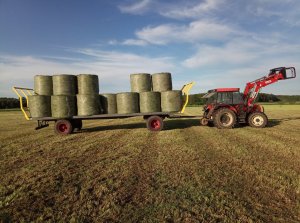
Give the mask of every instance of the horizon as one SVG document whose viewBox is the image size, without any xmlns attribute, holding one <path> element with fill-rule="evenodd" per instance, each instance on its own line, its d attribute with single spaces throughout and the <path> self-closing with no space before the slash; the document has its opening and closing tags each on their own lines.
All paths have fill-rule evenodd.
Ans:
<svg viewBox="0 0 300 223">
<path fill-rule="evenodd" d="M 196 85 L 191 89 L 191 94 L 221 87 L 238 87 L 243 90 L 246 83 L 268 74 L 270 69 L 283 66 L 300 68 L 300 41 L 298 37 L 300 33 L 300 1 L 294 0 L 283 2 L 278 0 L 268 1 L 255 0 L 251 1 L 207 0 L 197 1 L 193 0 L 187 1 L 179 0 L 165 1 L 153 0 L 127 1 L 115 0 L 104 2 L 92 0 L 87 3 L 83 1 L 46 1 L 28 0 L 24 1 L 10 0 L 1 0 L 0 5 L 0 97 L 15 97 L 11 86 L 33 87 L 33 76 L 40 74 L 51 75 L 61 73 L 73 74 L 90 73 L 99 75 L 100 93 L 130 91 L 129 77 L 130 73 L 153 73 L 167 71 L 172 73 L 174 89 L 179 89 L 188 82 L 195 81 Z M 261 93 L 271 93 L 277 95 L 300 95 L 300 79 L 296 78 L 265 87 Z"/>
</svg>

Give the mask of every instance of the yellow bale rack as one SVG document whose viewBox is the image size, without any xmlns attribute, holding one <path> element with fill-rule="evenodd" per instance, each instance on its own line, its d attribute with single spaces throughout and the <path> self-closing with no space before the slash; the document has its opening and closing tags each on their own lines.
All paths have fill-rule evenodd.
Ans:
<svg viewBox="0 0 300 223">
<path fill-rule="evenodd" d="M 17 95 L 19 99 L 20 104 L 20 108 L 24 115 L 26 120 L 31 120 L 30 113 L 28 106 L 29 105 L 28 100 L 28 95 L 34 95 L 35 93 L 33 89 L 20 87 L 12 87 L 12 89 Z M 24 96 L 26 100 L 26 106 L 23 105 L 23 100 Z"/>
</svg>

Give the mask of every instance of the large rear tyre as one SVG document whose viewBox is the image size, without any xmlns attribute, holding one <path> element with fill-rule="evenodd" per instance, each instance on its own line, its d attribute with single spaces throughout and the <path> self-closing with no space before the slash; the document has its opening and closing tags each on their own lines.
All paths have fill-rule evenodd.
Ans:
<svg viewBox="0 0 300 223">
<path fill-rule="evenodd" d="M 248 117 L 248 123 L 251 127 L 258 128 L 263 128 L 267 125 L 268 121 L 268 119 L 266 115 L 264 113 L 260 112 L 255 112 L 251 113 Z"/>
<path fill-rule="evenodd" d="M 73 128 L 72 123 L 68 120 L 59 120 L 55 122 L 54 129 L 57 134 L 64 135 L 71 134 L 73 132 Z"/>
<path fill-rule="evenodd" d="M 164 125 L 163 120 L 161 117 L 157 116 L 150 116 L 146 121 L 146 125 L 148 129 L 148 130 L 153 131 L 160 131 L 162 130 Z"/>
<path fill-rule="evenodd" d="M 233 128 L 236 123 L 236 114 L 231 110 L 227 108 L 221 108 L 215 112 L 213 116 L 213 120 L 214 126 L 215 126 L 220 129 L 228 129 Z"/>
</svg>

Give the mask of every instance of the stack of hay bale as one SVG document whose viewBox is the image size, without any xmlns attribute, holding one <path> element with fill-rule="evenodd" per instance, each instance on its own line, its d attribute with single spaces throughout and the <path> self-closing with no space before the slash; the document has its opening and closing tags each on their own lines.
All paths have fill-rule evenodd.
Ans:
<svg viewBox="0 0 300 223">
<path fill-rule="evenodd" d="M 30 110 L 31 116 L 32 117 L 36 118 L 45 117 L 51 117 L 51 95 L 53 94 L 52 81 L 52 76 L 42 75 L 36 75 L 34 78 L 34 90 L 37 95 L 32 95 L 28 96 L 28 102 Z"/>
<path fill-rule="evenodd" d="M 28 97 L 31 117 L 35 118 L 46 117 L 65 118 L 69 118 L 76 115 L 85 116 L 100 114 L 101 112 L 101 106 L 99 98 L 99 81 L 97 75 L 81 74 L 77 76 L 73 75 L 62 74 L 53 76 L 41 75 L 36 75 L 34 78 L 34 90 L 36 94 Z"/>
<path fill-rule="evenodd" d="M 77 76 L 78 92 L 77 97 L 77 101 L 78 115 L 81 116 L 85 116 L 96 115 L 101 113 L 101 107 L 99 97 L 99 82 L 98 77 L 97 75 L 85 74 L 81 74 Z"/>
<path fill-rule="evenodd" d="M 131 91 L 139 93 L 139 105 L 141 113 L 154 112 L 176 112 L 180 110 L 182 106 L 182 92 L 180 91 L 172 90 L 172 79 L 170 73 L 157 73 L 152 75 L 144 73 L 138 74 L 131 74 L 130 78 L 131 82 Z"/>
<path fill-rule="evenodd" d="M 77 113 L 76 105 L 77 83 L 77 79 L 75 75 L 72 75 L 62 74 L 60 75 L 55 75 L 52 77 L 53 81 L 53 94 L 51 97 L 51 105 L 52 117 L 59 118 L 68 118 L 76 115 Z"/>
<path fill-rule="evenodd" d="M 170 73 L 158 73 L 151 75 L 147 73 L 130 74 L 131 92 L 126 92 L 115 94 L 99 94 L 99 80 L 97 75 L 85 74 L 81 74 L 77 76 L 64 74 L 51 76 L 40 75 L 34 76 L 34 90 L 36 95 L 29 96 L 29 106 L 32 118 L 37 118 L 44 117 L 69 118 L 76 115 L 81 116 L 87 116 L 101 114 L 120 114 L 161 112 L 179 112 L 182 106 L 182 92 L 177 90 L 172 90 L 172 79 Z"/>
</svg>

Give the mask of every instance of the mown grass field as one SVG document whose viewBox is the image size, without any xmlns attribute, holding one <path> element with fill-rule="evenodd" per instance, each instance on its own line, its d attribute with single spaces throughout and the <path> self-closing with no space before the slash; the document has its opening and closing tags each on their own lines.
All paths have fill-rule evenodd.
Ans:
<svg viewBox="0 0 300 223">
<path fill-rule="evenodd" d="M 198 119 L 182 120 L 165 120 L 165 131 L 157 133 L 148 132 L 141 118 L 113 120 L 85 121 L 82 132 L 63 137 L 54 134 L 53 126 L 37 131 L 33 130 L 36 123 L 26 121 L 19 111 L 4 111 L 0 113 L 0 219 L 4 222 L 155 222 L 300 222 L 300 105 L 270 105 L 265 107 L 270 120 L 269 126 L 264 129 L 256 129 L 248 127 L 242 127 L 230 130 L 220 130 L 215 128 L 198 126 Z M 188 108 L 187 114 L 201 114 L 201 108 Z"/>
</svg>

